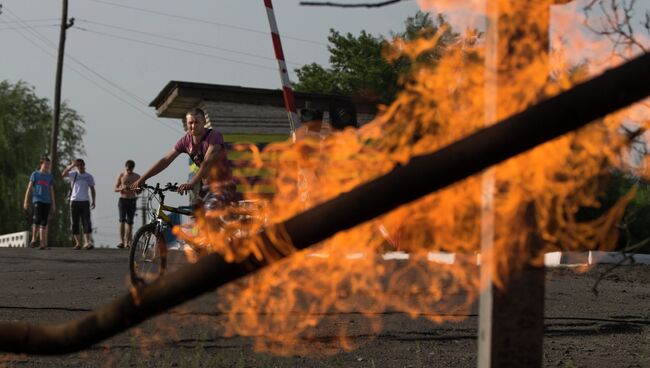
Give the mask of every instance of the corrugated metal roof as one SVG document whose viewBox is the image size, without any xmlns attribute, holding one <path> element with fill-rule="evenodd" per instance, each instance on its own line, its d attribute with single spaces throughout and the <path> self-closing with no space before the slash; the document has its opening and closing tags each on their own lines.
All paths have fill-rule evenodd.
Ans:
<svg viewBox="0 0 650 368">
<path fill-rule="evenodd" d="M 211 101 L 241 103 L 256 105 L 284 106 L 282 91 L 278 89 L 267 89 L 236 86 L 177 81 L 170 81 L 159 93 L 149 106 L 156 108 L 157 115 L 161 117 L 176 118 L 183 118 L 185 113 L 190 109 L 199 106 L 202 102 Z M 331 101 L 351 101 L 359 113 L 376 113 L 378 101 L 370 98 L 323 94 L 295 92 L 296 103 L 299 108 L 303 107 L 306 101 L 310 101 L 313 107 L 326 109 Z"/>
</svg>

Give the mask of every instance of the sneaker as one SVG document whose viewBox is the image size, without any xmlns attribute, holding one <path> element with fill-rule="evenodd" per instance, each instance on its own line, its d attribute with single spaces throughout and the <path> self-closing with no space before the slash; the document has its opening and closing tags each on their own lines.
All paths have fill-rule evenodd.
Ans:
<svg viewBox="0 0 650 368">
<path fill-rule="evenodd" d="M 94 249 L 94 245 L 92 243 L 88 243 L 90 244 L 86 244 L 83 248 L 86 250 L 89 250 Z"/>
<path fill-rule="evenodd" d="M 119 249 L 123 249 L 127 248 L 123 243 L 119 243 L 118 245 L 117 243 L 117 248 Z"/>
<path fill-rule="evenodd" d="M 39 246 L 39 242 L 35 240 L 33 241 L 31 241 L 29 245 L 31 248 L 35 248 Z"/>
<path fill-rule="evenodd" d="M 75 250 L 79 250 L 81 249 L 81 245 L 78 244 L 74 246 L 73 249 Z"/>
<path fill-rule="evenodd" d="M 46 245 L 43 245 L 39 246 L 39 249 L 42 250 L 46 250 L 47 248 L 47 246 Z"/>
</svg>

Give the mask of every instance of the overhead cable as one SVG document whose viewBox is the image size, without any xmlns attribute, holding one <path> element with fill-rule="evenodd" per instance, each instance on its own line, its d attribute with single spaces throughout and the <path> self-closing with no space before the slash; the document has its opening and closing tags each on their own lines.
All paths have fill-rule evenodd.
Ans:
<svg viewBox="0 0 650 368">
<path fill-rule="evenodd" d="M 257 54 L 249 53 L 231 49 L 216 46 L 203 43 L 171 37 L 144 31 L 137 30 L 130 28 L 119 26 L 83 19 L 76 19 L 79 22 L 97 25 L 104 27 L 116 29 L 162 39 L 170 41 L 174 41 L 186 44 L 189 44 L 212 49 L 251 57 L 255 58 L 275 61 L 274 58 Z M 303 64 L 292 62 L 287 62 L 289 64 L 299 66 Z"/>
<path fill-rule="evenodd" d="M 167 122 L 155 118 L 141 108 L 93 80 L 71 66 L 66 64 L 64 67 L 74 72 L 96 86 L 144 115 L 148 118 L 178 133 L 184 133 L 181 129 Z M 146 101 L 142 99 L 111 81 L 67 53 L 66 54 L 69 58 L 114 87 L 133 98 L 142 104 L 147 105 Z M 54 43 L 28 25 L 23 24 L 26 31 L 38 39 L 44 44 L 55 50 L 57 47 Z M 25 35 L 20 29 L 14 30 L 23 38 L 55 60 L 56 58 L 55 54 Z M 20 23 L 22 19 L 6 7 L 3 9 L 8 11 L 10 17 L 14 17 L 16 23 Z"/>
<path fill-rule="evenodd" d="M 117 7 L 125 8 L 153 14 L 175 18 L 195 22 L 197 22 L 228 28 L 254 33 L 261 34 L 268 36 L 268 31 L 265 31 L 249 28 L 202 19 L 184 16 L 157 11 L 125 5 L 115 3 L 101 0 L 87 0 Z M 282 34 L 283 39 L 288 39 L 324 46 L 328 45 L 325 43 L 316 41 Z"/>
</svg>

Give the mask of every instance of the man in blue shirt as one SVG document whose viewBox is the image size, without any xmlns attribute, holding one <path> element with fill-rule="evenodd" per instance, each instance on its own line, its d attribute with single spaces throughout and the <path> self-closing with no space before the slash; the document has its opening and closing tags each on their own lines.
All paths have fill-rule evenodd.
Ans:
<svg viewBox="0 0 650 368">
<path fill-rule="evenodd" d="M 23 207 L 28 210 L 30 206 L 29 200 L 31 196 L 33 226 L 30 246 L 35 248 L 38 244 L 35 238 L 38 232 L 40 241 L 40 249 L 46 249 L 48 244 L 47 241 L 47 227 L 50 214 L 56 211 L 54 192 L 54 181 L 53 177 L 50 173 L 51 163 L 49 157 L 43 156 L 40 161 L 39 170 L 32 172 L 25 194 Z"/>
</svg>

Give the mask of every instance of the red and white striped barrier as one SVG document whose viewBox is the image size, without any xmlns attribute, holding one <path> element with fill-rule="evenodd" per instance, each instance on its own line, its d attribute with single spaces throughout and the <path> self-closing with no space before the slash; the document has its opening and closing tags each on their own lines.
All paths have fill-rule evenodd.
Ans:
<svg viewBox="0 0 650 368">
<path fill-rule="evenodd" d="M 271 0 L 264 0 L 265 5 L 269 22 L 275 55 L 278 63 L 282 85 L 283 94 L 285 105 L 288 115 L 291 134 L 295 142 L 295 130 L 299 127 L 300 123 L 298 116 L 292 87 L 289 77 L 277 24 Z"/>
</svg>

